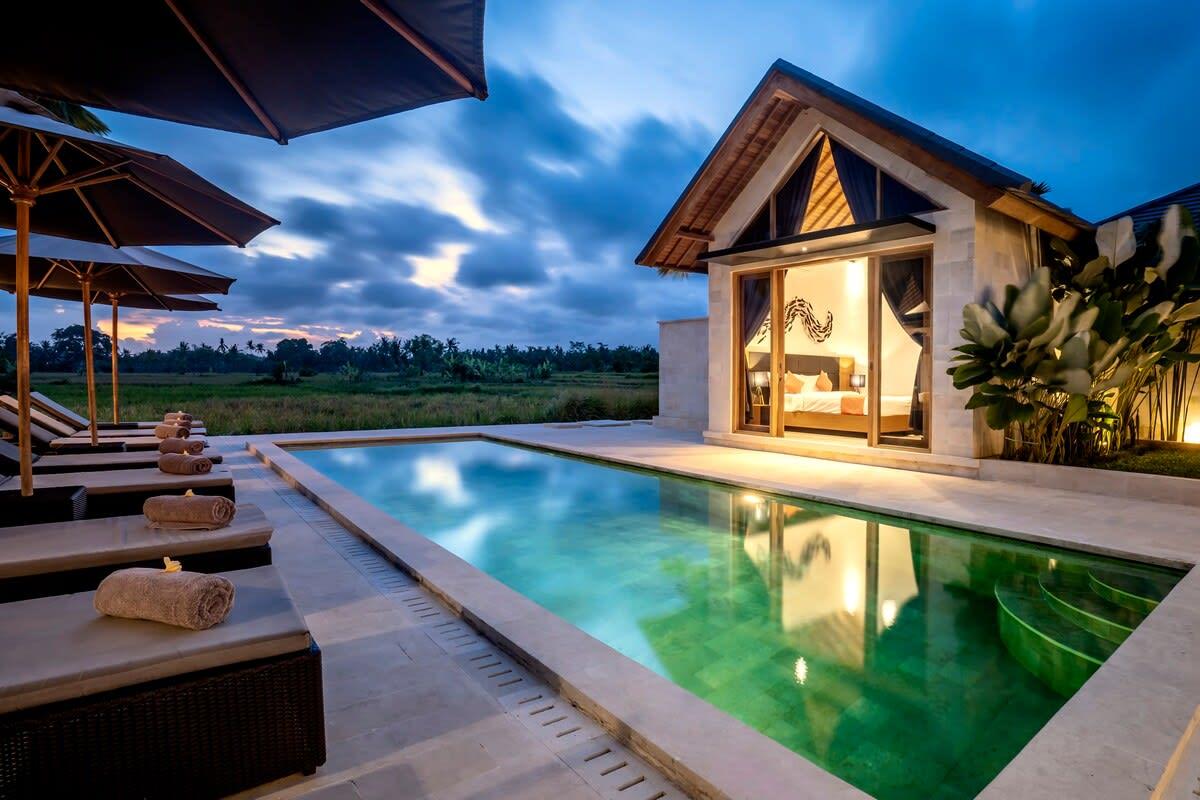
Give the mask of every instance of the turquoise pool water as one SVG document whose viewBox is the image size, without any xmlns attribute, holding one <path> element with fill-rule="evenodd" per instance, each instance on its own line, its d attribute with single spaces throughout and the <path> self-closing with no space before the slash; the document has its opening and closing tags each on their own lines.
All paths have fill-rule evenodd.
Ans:
<svg viewBox="0 0 1200 800">
<path fill-rule="evenodd" d="M 992 779 L 1179 579 L 1172 572 L 696 481 L 480 441 L 293 451 L 296 456 L 454 553 L 616 649 L 874 796 L 884 800 L 971 797 Z"/>
</svg>

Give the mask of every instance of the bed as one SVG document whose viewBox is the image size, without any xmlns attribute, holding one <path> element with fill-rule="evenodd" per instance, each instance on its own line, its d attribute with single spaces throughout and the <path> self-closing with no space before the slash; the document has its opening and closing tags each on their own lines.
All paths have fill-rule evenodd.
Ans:
<svg viewBox="0 0 1200 800">
<path fill-rule="evenodd" d="M 797 375 L 813 375 L 825 371 L 832 384 L 832 391 L 809 391 L 784 393 L 784 427 L 867 434 L 869 429 L 868 395 L 849 389 L 850 375 L 854 368 L 854 359 L 846 357 L 786 354 L 785 359 L 786 370 Z M 910 431 L 911 395 L 885 395 L 880 398 L 880 433 L 897 433 Z M 753 353 L 750 370 L 769 370 L 769 353 Z"/>
</svg>

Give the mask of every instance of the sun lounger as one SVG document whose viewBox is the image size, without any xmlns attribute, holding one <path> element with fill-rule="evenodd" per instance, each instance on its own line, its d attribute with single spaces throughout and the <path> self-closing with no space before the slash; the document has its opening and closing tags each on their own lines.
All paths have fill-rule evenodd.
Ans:
<svg viewBox="0 0 1200 800">
<path fill-rule="evenodd" d="M 236 500 L 232 475 L 227 467 L 215 467 L 211 472 L 201 475 L 181 475 L 165 473 L 156 468 L 46 474 L 34 475 L 34 491 L 76 485 L 83 486 L 87 492 L 87 517 L 94 518 L 129 515 L 139 513 L 145 500 L 151 496 L 167 494 L 182 494 L 189 490 L 202 495 L 221 495 Z M 0 505 L 7 494 L 19 494 L 19 478 L 9 477 L 0 482 Z"/>
<path fill-rule="evenodd" d="M 185 570 L 193 572 L 221 572 L 271 564 L 270 540 L 273 528 L 259 507 L 247 504 L 239 506 L 231 525 L 215 530 L 180 531 L 149 528 L 142 514 L 65 523 L 30 525 L 0 529 L 0 603 L 96 589 L 100 581 L 115 569 L 138 566 L 162 568 L 164 555 L 182 561 Z"/>
<path fill-rule="evenodd" d="M 81 428 L 73 424 L 67 423 L 33 405 L 30 412 L 31 422 L 53 433 L 58 437 L 90 438 L 90 430 L 85 427 Z M 133 429 L 98 430 L 98 438 L 105 440 L 127 440 L 134 437 L 154 437 L 153 430 Z M 16 414 L 19 408 L 16 398 L 10 395 L 0 395 L 0 406 Z M 191 436 L 203 435 L 205 431 L 202 427 L 192 426 Z"/>
<path fill-rule="evenodd" d="M 157 451 L 160 440 L 153 436 L 138 436 L 127 438 L 115 438 L 101 439 L 98 446 L 93 447 L 88 438 L 70 437 L 60 437 L 39 425 L 31 422 L 30 431 L 33 450 L 37 452 L 89 453 L 129 451 Z M 0 404 L 0 428 L 15 436 L 17 432 L 17 414 Z M 201 438 L 192 438 L 187 441 L 199 441 L 207 447 L 205 440 Z"/>
<path fill-rule="evenodd" d="M 70 453 L 43 455 L 33 453 L 33 474 L 50 474 L 68 472 L 84 472 L 114 469 L 142 469 L 156 467 L 160 454 L 156 451 L 133 451 L 135 452 Z M 0 440 L 0 476 L 11 476 L 19 474 L 19 452 L 15 445 Z M 217 452 L 204 453 L 215 464 L 223 463 L 223 456 Z"/>
<path fill-rule="evenodd" d="M 235 585 L 235 604 L 227 620 L 209 629 L 197 632 L 153 622 L 99 616 L 93 608 L 93 591 L 34 599 L 0 605 L 0 641 L 5 642 L 0 662 L 0 797 L 220 797 L 298 772 L 311 774 L 325 759 L 320 653 L 277 571 L 271 566 L 222 573 Z"/>
<path fill-rule="evenodd" d="M 46 413 L 78 429 L 88 428 L 89 420 L 40 392 L 31 392 L 31 398 L 34 406 Z M 152 429 L 162 421 L 152 421 L 120 422 L 119 423 L 99 422 L 97 427 L 101 430 L 123 430 Z M 193 428 L 203 428 L 203 421 L 194 419 Z"/>
</svg>

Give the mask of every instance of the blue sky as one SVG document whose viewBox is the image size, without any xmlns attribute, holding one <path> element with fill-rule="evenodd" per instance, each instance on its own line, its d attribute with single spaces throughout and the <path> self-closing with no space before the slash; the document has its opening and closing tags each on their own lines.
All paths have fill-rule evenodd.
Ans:
<svg viewBox="0 0 1200 800">
<path fill-rule="evenodd" d="M 178 341 L 270 341 L 303 334 L 315 343 L 340 335 L 364 345 L 380 334 L 453 336 L 470 345 L 563 343 L 576 340 L 637 344 L 656 342 L 656 320 L 704 314 L 705 279 L 664 280 L 632 260 L 769 64 L 780 56 L 1052 187 L 1050 198 L 1092 220 L 1200 179 L 1196 74 L 1200 74 L 1200 37 L 1175 3 L 1060 2 L 671 2 L 491 0 L 484 39 L 491 96 L 485 103 L 464 100 L 276 145 L 267 141 L 112 114 L 104 115 L 117 139 L 172 155 L 218 184 L 284 221 L 247 248 L 181 248 L 175 254 L 238 278 L 219 315 L 126 313 L 122 345 L 171 347 Z M 78 319 L 79 306 L 34 299 L 32 325 L 36 339 Z M 11 322 L 12 298 L 3 296 L 0 313 Z"/>
</svg>

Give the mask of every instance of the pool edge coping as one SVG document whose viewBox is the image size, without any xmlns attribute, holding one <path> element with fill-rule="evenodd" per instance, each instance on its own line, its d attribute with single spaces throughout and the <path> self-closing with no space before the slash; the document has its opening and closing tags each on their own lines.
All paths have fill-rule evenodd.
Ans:
<svg viewBox="0 0 1200 800">
<path fill-rule="evenodd" d="M 662 684 L 654 699 L 680 691 L 704 713 L 720 715 L 722 727 L 736 726 L 758 738 L 766 749 L 782 750 L 792 761 L 806 765 L 804 779 L 820 797 L 867 797 L 855 787 L 615 651 L 440 547 L 299 460 L 286 449 L 299 446 L 362 446 L 421 441 L 481 440 L 546 450 L 593 460 L 717 482 L 955 528 L 965 528 L 960 520 L 872 506 L 765 480 L 752 481 L 710 470 L 691 470 L 521 436 L 509 426 L 343 434 L 295 434 L 246 438 L 246 449 L 418 578 L 473 624 L 548 681 L 621 740 L 685 788 L 704 796 L 746 796 L 744 782 L 765 777 L 761 769 L 746 770 L 743 752 L 731 760 L 723 749 L 707 752 L 701 765 L 681 759 L 671 729 L 659 732 L 632 707 L 624 719 L 609 708 L 622 702 L 606 702 L 604 682 L 584 674 L 572 681 L 578 665 L 543 663 L 541 629 L 569 629 L 582 637 L 575 647 L 599 648 Z M 1006 538 L 1188 570 L 1171 593 L 1102 667 L 1040 730 L 981 793 L 981 797 L 1010 797 L 1019 792 L 1029 800 L 1063 796 L 1064 789 L 1047 776 L 1047 759 L 1057 765 L 1063 746 L 1070 745 L 1071 764 L 1098 781 L 1116 762 L 1126 763 L 1122 778 L 1131 779 L 1149 793 L 1166 775 L 1165 769 L 1191 716 L 1199 684 L 1177 668 L 1193 656 L 1200 620 L 1200 570 L 1190 569 L 1197 561 L 1142 550 L 1100 547 L 1090 542 L 994 527 L 981 532 Z M 1170 713 L 1187 699 L 1182 725 L 1168 724 L 1161 715 L 1151 720 L 1158 734 L 1139 739 L 1119 724 L 1117 732 L 1103 727 L 1105 710 L 1120 723 L 1127 715 L 1112 714 L 1112 680 L 1137 681 L 1148 665 L 1162 686 L 1149 697 L 1136 698 L 1144 713 L 1148 705 Z M 382 542 L 354 519 L 365 514 L 367 526 L 402 529 L 419 551 L 421 542 L 462 564 L 448 580 L 430 576 L 416 555 Z M 508 594 L 501 606 L 533 606 L 545 616 L 544 625 L 520 627 L 461 598 L 481 580 Z M 1091 797 L 1124 797 L 1129 785 L 1116 785 L 1107 779 L 1088 788 Z M 1163 663 L 1164 636 L 1175 657 Z M 789 791 L 796 792 L 795 775 L 790 775 Z M 736 774 L 736 786 L 721 778 Z M 713 763 L 724 756 L 734 764 Z"/>
</svg>

